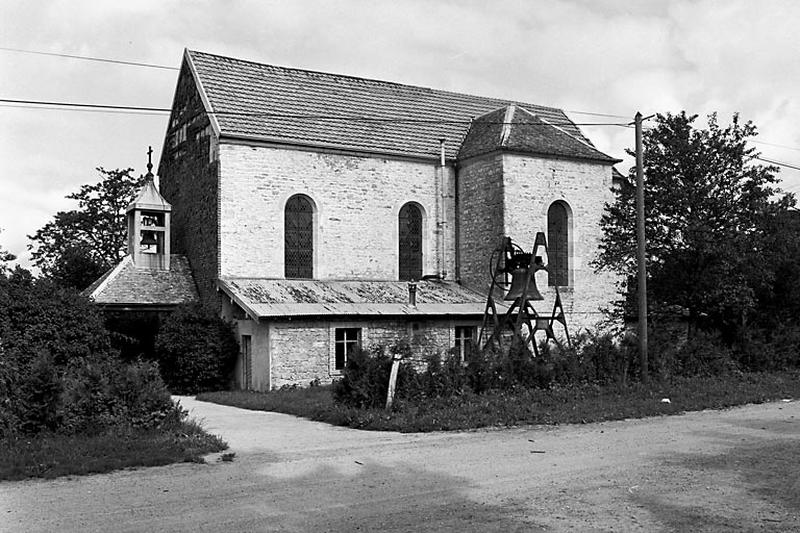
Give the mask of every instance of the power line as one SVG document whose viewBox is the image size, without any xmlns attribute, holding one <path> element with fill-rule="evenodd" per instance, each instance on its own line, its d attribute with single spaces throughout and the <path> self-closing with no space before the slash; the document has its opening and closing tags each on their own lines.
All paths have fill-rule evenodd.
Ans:
<svg viewBox="0 0 800 533">
<path fill-rule="evenodd" d="M 137 62 L 89 56 L 29 50 L 6 47 L 0 47 L 0 50 L 21 53 L 49 56 L 100 62 L 133 66 L 152 68 L 177 71 L 181 69 L 174 67 L 156 64 Z M 612 118 L 628 119 L 628 116 L 596 112 L 592 112 L 573 110 L 565 110 L 565 112 L 582 115 Z"/>
<path fill-rule="evenodd" d="M 0 47 L 0 50 L 21 53 L 49 56 L 82 60 L 125 65 L 170 70 L 179 70 L 179 68 L 169 66 L 147 63 L 119 60 L 105 58 L 58 53 L 37 51 L 5 47 Z"/>
<path fill-rule="evenodd" d="M 170 108 L 160 108 L 132 106 L 89 104 L 81 103 L 44 101 L 5 99 L 0 99 L 0 103 L 17 104 L 24 104 L 29 107 L 48 106 L 53 109 L 57 109 L 61 107 L 76 108 L 85 110 L 92 109 L 99 109 L 111 111 L 138 111 L 161 112 L 170 112 Z"/>
<path fill-rule="evenodd" d="M 777 144 L 761 141 L 754 140 L 750 140 L 749 142 L 769 146 L 787 149 L 796 151 L 800 151 L 800 148 L 788 146 L 786 145 Z"/>
<path fill-rule="evenodd" d="M 208 113 L 219 116 L 238 116 L 306 120 L 381 123 L 436 124 L 462 124 L 469 123 L 469 120 L 421 119 L 395 117 L 391 118 L 360 116 L 349 116 L 271 113 L 267 112 L 256 112 L 212 111 Z M 19 104 L 5 107 L 18 107 L 60 110 L 99 110 L 107 112 L 127 112 L 171 113 L 171 108 L 164 108 L 137 106 L 109 105 L 68 102 L 7 99 L 0 99 L 0 104 Z M 625 124 L 617 123 L 592 122 L 588 123 L 562 122 L 554 122 L 550 121 L 536 124 L 517 124 L 523 126 L 613 126 L 626 126 Z M 504 122 L 488 121 L 481 124 L 508 124 Z"/>
<path fill-rule="evenodd" d="M 162 111 L 139 111 L 131 110 L 109 109 L 94 109 L 67 107 L 67 108 L 52 106 L 23 105 L 0 103 L 0 107 L 16 109 L 56 110 L 59 111 L 71 111 L 93 113 L 105 113 L 131 115 L 154 116 L 162 116 L 166 113 Z"/>
<path fill-rule="evenodd" d="M 771 164 L 791 169 L 800 171 L 800 166 L 795 165 L 774 160 L 759 156 L 754 158 L 756 159 L 770 164 Z"/>
<path fill-rule="evenodd" d="M 563 110 L 568 113 L 585 115 L 590 116 L 594 116 L 611 118 L 630 119 L 630 117 L 622 115 L 601 113 L 595 112 L 590 112 L 571 110 Z"/>
</svg>

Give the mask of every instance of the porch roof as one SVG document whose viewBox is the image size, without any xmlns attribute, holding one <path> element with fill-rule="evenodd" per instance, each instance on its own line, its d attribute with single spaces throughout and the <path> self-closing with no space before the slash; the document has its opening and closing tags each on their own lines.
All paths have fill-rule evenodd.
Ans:
<svg viewBox="0 0 800 533">
<path fill-rule="evenodd" d="M 472 316 L 484 314 L 486 297 L 454 282 L 437 280 L 424 280 L 417 282 L 416 305 L 410 305 L 408 283 L 404 281 L 353 280 L 299 280 L 248 278 L 221 278 L 218 282 L 219 288 L 248 313 L 253 318 L 340 316 Z"/>
</svg>

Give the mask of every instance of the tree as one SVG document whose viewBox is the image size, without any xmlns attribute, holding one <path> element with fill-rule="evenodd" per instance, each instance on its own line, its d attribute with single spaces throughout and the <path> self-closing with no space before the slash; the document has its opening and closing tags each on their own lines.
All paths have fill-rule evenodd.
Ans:
<svg viewBox="0 0 800 533">
<path fill-rule="evenodd" d="M 729 126 L 721 127 L 715 114 L 709 115 L 706 130 L 694 126 L 697 115 L 676 114 L 657 115 L 654 127 L 644 132 L 645 211 L 648 271 L 648 298 L 653 307 L 677 305 L 688 310 L 690 323 L 696 326 L 706 324 L 724 332 L 737 329 L 757 305 L 757 294 L 772 283 L 775 274 L 765 261 L 770 225 L 794 203 L 794 196 L 782 194 L 778 187 L 777 167 L 756 164 L 758 153 L 746 143 L 758 133 L 751 122 L 742 124 L 736 114 Z M 634 303 L 636 247 L 635 226 L 635 190 L 629 183 L 617 192 L 616 202 L 608 206 L 601 222 L 604 234 L 595 267 L 615 271 L 623 276 L 628 305 Z M 635 169 L 631 169 L 630 180 L 632 184 Z"/>
<path fill-rule="evenodd" d="M 133 169 L 107 170 L 99 166 L 100 181 L 94 184 L 82 185 L 78 191 L 66 197 L 78 201 L 78 209 L 58 212 L 53 219 L 29 238 L 34 242 L 28 246 L 32 251 L 33 264 L 40 268 L 42 275 L 63 285 L 81 289 L 85 288 L 122 259 L 126 252 L 126 208 L 133 201 L 138 190 L 144 183 L 144 177 L 136 178 L 132 175 Z"/>
<path fill-rule="evenodd" d="M 8 271 L 9 267 L 6 263 L 16 260 L 16 256 L 5 250 L 0 247 L 0 275 L 1 275 Z M 0 232 L 2 232 L 2 229 L 0 229 Z"/>
</svg>

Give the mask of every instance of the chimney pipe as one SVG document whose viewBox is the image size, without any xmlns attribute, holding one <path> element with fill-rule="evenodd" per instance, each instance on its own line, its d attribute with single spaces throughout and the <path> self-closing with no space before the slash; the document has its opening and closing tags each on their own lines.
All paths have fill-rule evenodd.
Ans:
<svg viewBox="0 0 800 533">
<path fill-rule="evenodd" d="M 409 305 L 412 307 L 416 307 L 416 298 L 417 286 L 416 282 L 410 281 L 408 285 Z"/>
</svg>

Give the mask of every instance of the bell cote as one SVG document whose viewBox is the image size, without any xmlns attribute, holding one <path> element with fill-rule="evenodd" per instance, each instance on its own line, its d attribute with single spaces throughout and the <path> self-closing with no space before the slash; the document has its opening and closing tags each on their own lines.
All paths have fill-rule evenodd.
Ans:
<svg viewBox="0 0 800 533">
<path fill-rule="evenodd" d="M 150 147 L 148 154 L 147 174 L 145 176 L 145 182 L 134 201 L 127 208 L 128 242 L 128 250 L 136 267 L 157 270 L 170 270 L 170 218 L 171 206 L 160 194 L 155 185 L 151 162 L 152 148 Z"/>
</svg>

